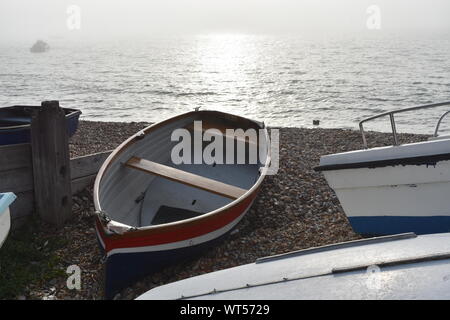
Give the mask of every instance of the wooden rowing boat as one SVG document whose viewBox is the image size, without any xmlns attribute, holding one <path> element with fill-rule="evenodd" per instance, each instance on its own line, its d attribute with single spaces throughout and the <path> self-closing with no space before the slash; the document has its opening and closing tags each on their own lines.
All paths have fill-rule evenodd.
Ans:
<svg viewBox="0 0 450 320">
<path fill-rule="evenodd" d="M 111 299 L 117 291 L 141 277 L 156 271 L 173 262 L 190 257 L 222 239 L 242 219 L 257 195 L 270 161 L 268 137 L 264 124 L 244 118 L 216 111 L 196 111 L 186 113 L 150 126 L 134 135 L 124 142 L 109 156 L 98 173 L 94 188 L 94 200 L 97 213 L 96 226 L 98 240 L 105 255 L 105 273 L 106 297 Z M 178 128 L 194 137 L 192 159 L 203 155 L 209 144 L 202 141 L 199 149 L 195 138 L 208 134 L 216 135 L 212 140 L 224 138 L 224 146 L 231 141 L 234 149 L 223 148 L 224 158 L 234 161 L 208 163 L 204 160 L 196 164 L 188 163 L 174 164 L 173 151 L 179 141 L 172 141 L 171 136 Z M 230 135 L 229 130 L 241 129 L 245 132 L 252 130 L 258 133 L 258 140 L 247 139 L 241 135 Z M 239 142 L 245 147 L 245 163 L 237 163 Z M 257 164 L 250 162 L 252 148 L 256 147 L 258 154 Z M 197 124 L 200 120 L 202 125 L 199 133 Z"/>
</svg>

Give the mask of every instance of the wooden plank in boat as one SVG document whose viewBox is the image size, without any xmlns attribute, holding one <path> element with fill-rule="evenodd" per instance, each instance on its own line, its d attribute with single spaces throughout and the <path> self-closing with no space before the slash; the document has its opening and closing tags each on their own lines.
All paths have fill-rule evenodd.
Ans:
<svg viewBox="0 0 450 320">
<path fill-rule="evenodd" d="M 165 178 L 174 181 L 207 191 L 216 194 L 232 199 L 236 199 L 242 196 L 247 190 L 211 179 L 194 174 L 171 167 L 136 157 L 132 157 L 126 162 L 126 166 Z"/>
</svg>

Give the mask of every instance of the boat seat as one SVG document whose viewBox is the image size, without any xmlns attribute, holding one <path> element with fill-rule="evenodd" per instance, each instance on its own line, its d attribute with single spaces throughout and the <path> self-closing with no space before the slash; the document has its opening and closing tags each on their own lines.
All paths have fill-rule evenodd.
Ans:
<svg viewBox="0 0 450 320">
<path fill-rule="evenodd" d="M 216 122 L 206 121 L 202 121 L 202 132 L 204 132 L 209 129 L 216 129 L 220 131 L 225 138 L 229 138 L 232 139 L 236 138 L 237 141 L 241 141 L 246 143 L 247 144 L 258 144 L 258 136 L 256 136 L 256 141 L 251 141 L 244 136 L 231 135 L 227 135 L 226 133 L 226 129 L 231 129 L 236 130 L 237 128 L 225 125 L 226 124 Z M 184 128 L 192 132 L 196 129 L 194 126 L 194 121 Z M 259 134 L 258 130 L 257 132 L 256 130 L 257 135 Z M 245 129 L 244 132 L 246 131 Z"/>
<path fill-rule="evenodd" d="M 158 163 L 137 157 L 132 157 L 124 164 L 128 167 L 165 178 L 177 182 L 184 184 L 210 192 L 219 195 L 232 199 L 236 199 L 242 196 L 247 190 L 234 186 L 211 179 L 194 174 Z"/>
</svg>

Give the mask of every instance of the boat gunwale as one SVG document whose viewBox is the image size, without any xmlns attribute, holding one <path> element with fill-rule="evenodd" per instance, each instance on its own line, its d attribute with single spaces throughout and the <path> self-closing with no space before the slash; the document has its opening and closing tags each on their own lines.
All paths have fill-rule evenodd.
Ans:
<svg viewBox="0 0 450 320">
<path fill-rule="evenodd" d="M 441 161 L 446 161 L 450 160 L 450 153 L 440 153 L 438 154 L 422 156 L 417 156 L 397 158 L 378 160 L 347 163 L 333 164 L 325 165 L 321 165 L 314 167 L 314 171 L 318 172 L 325 171 L 329 171 L 351 169 L 358 169 L 367 168 L 372 169 L 385 167 L 390 166 L 395 166 L 399 165 L 406 166 L 435 165 Z"/>
<path fill-rule="evenodd" d="M 269 135 L 264 123 L 239 116 L 215 110 L 197 110 L 181 114 L 153 124 L 139 131 L 127 139 L 110 154 L 101 167 L 96 177 L 94 185 L 94 202 L 97 218 L 105 232 L 104 234 L 112 239 L 118 237 L 122 238 L 125 236 L 139 236 L 143 233 L 148 234 L 148 231 L 163 232 L 169 229 L 182 227 L 201 222 L 213 216 L 218 215 L 234 207 L 239 205 L 250 197 L 257 192 L 265 177 L 267 169 L 271 161 L 270 148 L 268 147 L 266 159 L 264 166 L 259 168 L 260 173 L 259 177 L 249 190 L 240 197 L 221 207 L 209 212 L 207 212 L 199 216 L 159 225 L 152 225 L 137 227 L 130 226 L 119 222 L 108 217 L 113 221 L 117 222 L 130 229 L 121 234 L 117 234 L 108 229 L 107 225 L 110 221 L 105 224 L 106 221 L 100 216 L 103 212 L 99 200 L 99 193 L 100 183 L 107 170 L 114 161 L 122 152 L 141 139 L 143 135 L 146 135 L 161 127 L 199 113 L 224 115 L 227 117 L 233 117 L 242 121 L 248 121 L 255 124 L 259 129 L 263 129 L 266 137 L 266 141 L 269 141 Z"/>
<path fill-rule="evenodd" d="M 81 110 L 74 109 L 61 107 L 64 111 L 68 111 L 69 112 L 65 114 L 65 119 L 69 119 L 73 118 L 78 115 L 78 116 L 82 114 Z M 31 122 L 28 124 L 11 126 L 3 127 L 0 126 L 0 133 L 1 131 L 14 130 L 23 129 L 27 129 L 31 127 Z M 8 107 L 0 108 L 0 110 L 3 109 L 17 107 L 35 107 L 33 106 L 27 106 L 15 105 L 17 106 L 12 106 Z M 34 108 L 38 108 L 41 106 L 37 106 Z"/>
</svg>

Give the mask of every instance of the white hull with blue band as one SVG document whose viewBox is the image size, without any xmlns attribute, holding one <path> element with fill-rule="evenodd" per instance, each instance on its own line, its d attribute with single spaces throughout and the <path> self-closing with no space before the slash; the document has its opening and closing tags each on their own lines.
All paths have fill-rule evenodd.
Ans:
<svg viewBox="0 0 450 320">
<path fill-rule="evenodd" d="M 442 118 L 438 122 L 434 137 L 426 141 L 402 145 L 398 143 L 393 123 L 394 145 L 386 147 L 373 148 L 328 155 L 321 157 L 320 165 L 314 169 L 323 173 L 329 185 L 335 192 L 354 230 L 359 233 L 370 235 L 383 235 L 407 232 L 413 232 L 420 234 L 450 232 L 450 137 L 436 135 Z M 376 116 L 362 121 L 360 124 L 364 145 L 367 146 L 362 125 L 366 121 L 378 117 Z M 421 106 L 424 107 L 450 105 L 450 103 Z M 404 110 L 398 110 L 383 115 L 391 115 Z M 445 112 L 443 117 L 449 113 Z M 420 108 L 416 107 L 407 110 Z"/>
</svg>

